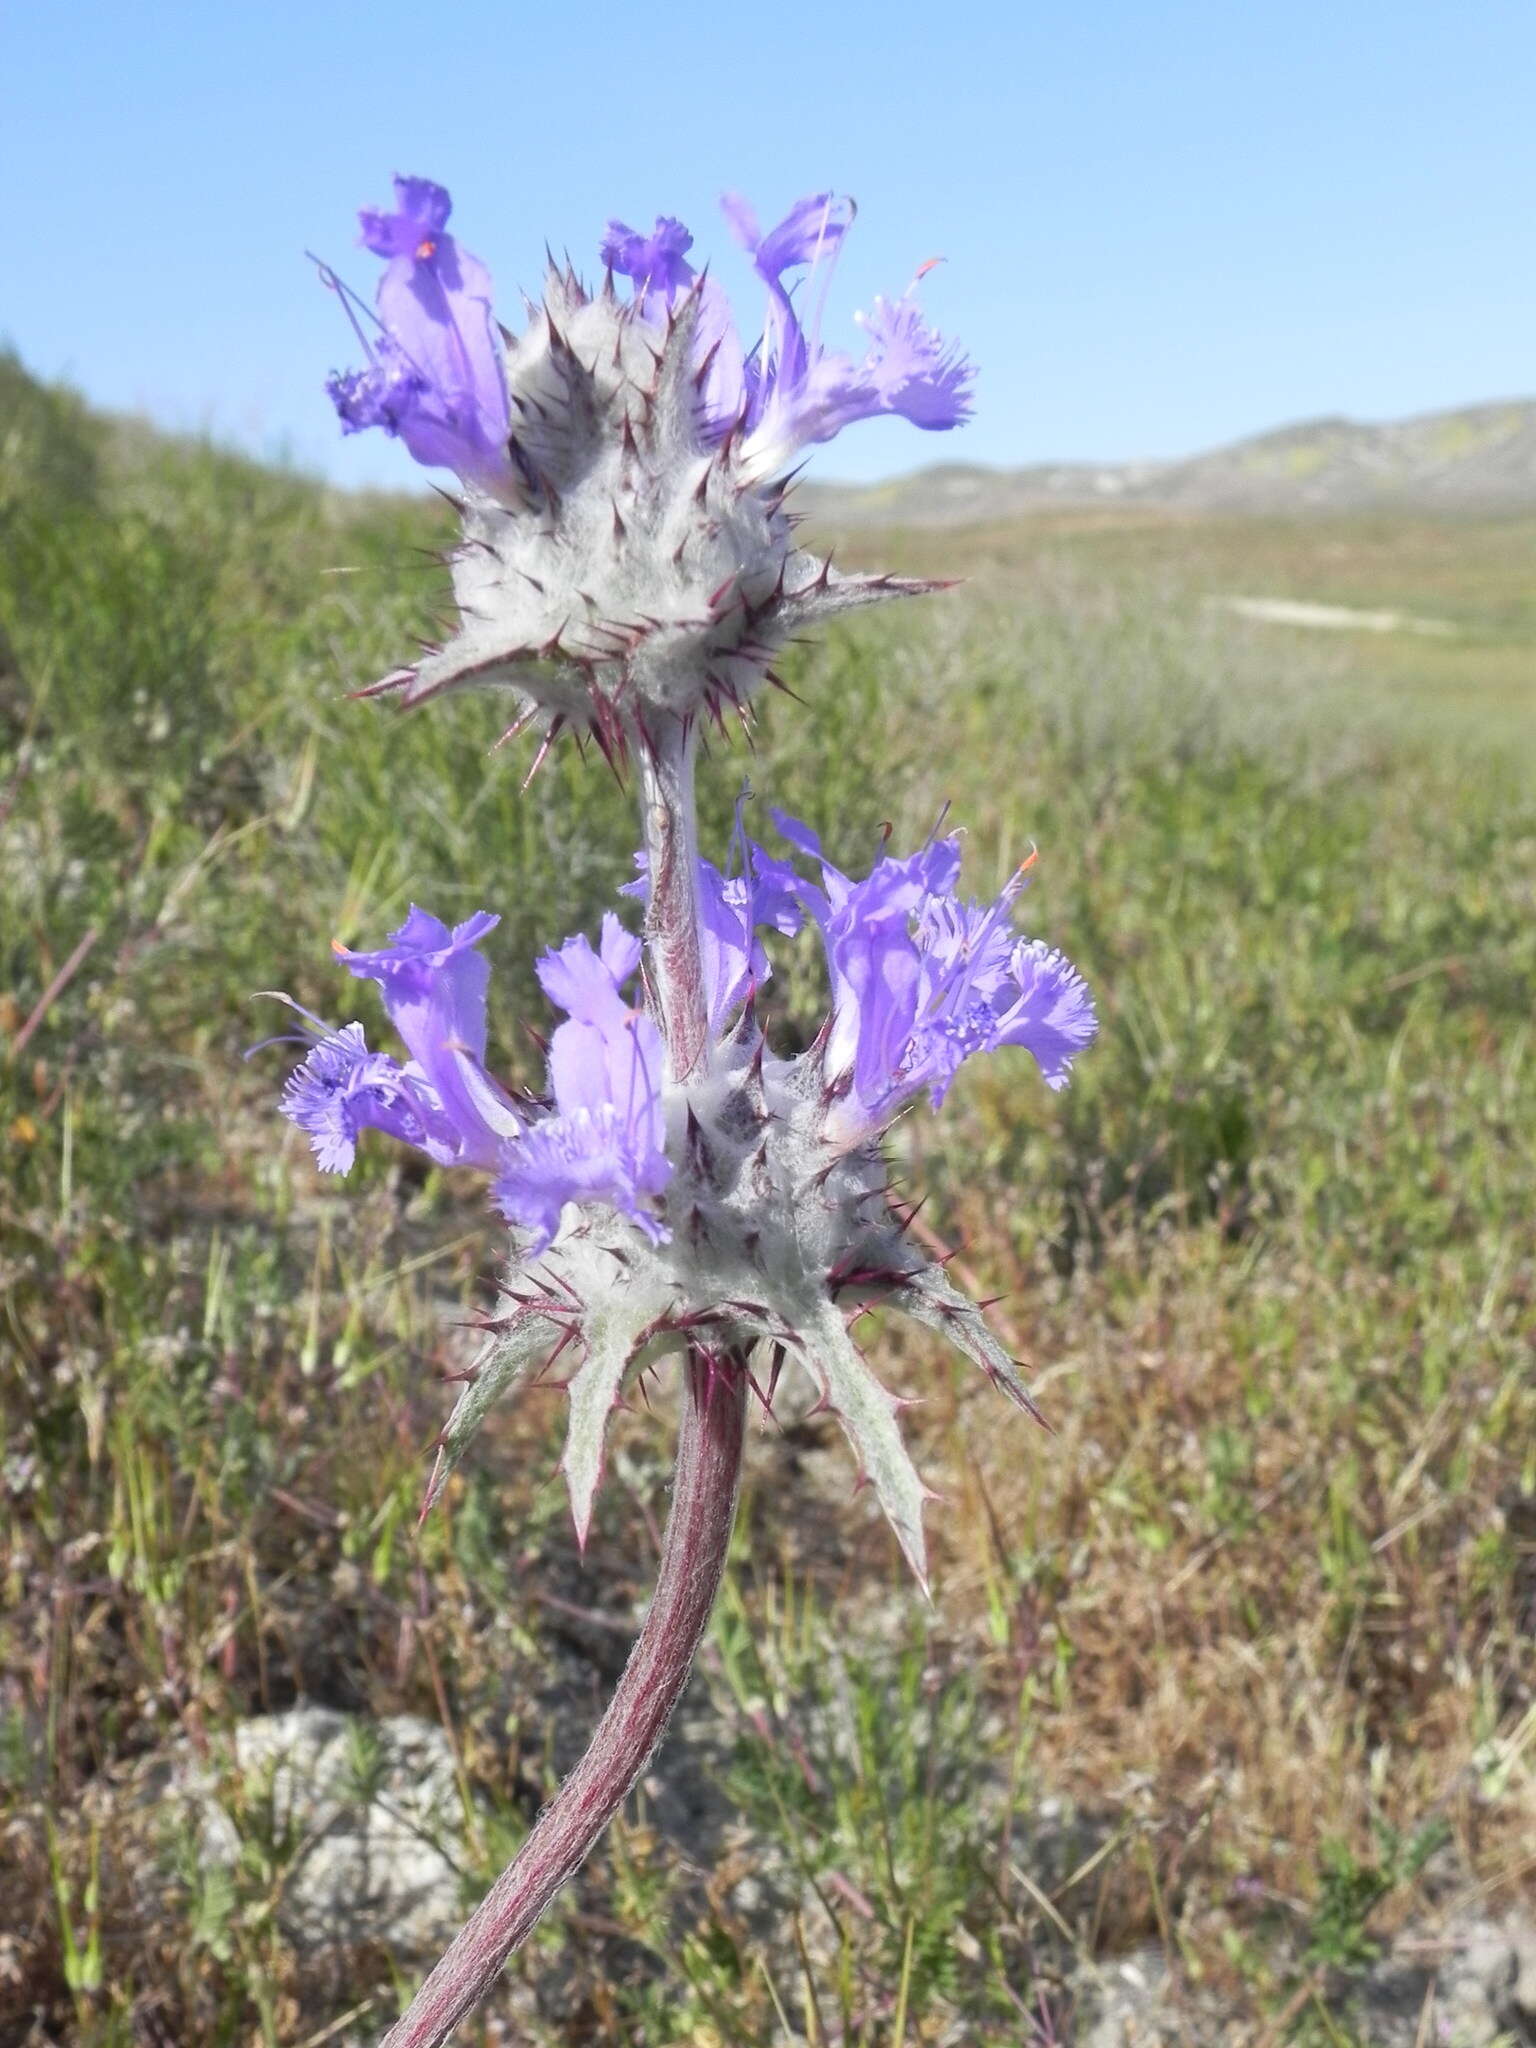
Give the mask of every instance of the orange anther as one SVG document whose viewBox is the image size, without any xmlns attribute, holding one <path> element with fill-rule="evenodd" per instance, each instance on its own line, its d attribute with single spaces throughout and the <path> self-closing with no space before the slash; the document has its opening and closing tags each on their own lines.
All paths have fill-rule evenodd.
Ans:
<svg viewBox="0 0 1536 2048">
<path fill-rule="evenodd" d="M 415 253 L 418 260 L 427 261 L 436 253 L 437 245 L 435 241 L 429 238 L 418 243 Z"/>
</svg>

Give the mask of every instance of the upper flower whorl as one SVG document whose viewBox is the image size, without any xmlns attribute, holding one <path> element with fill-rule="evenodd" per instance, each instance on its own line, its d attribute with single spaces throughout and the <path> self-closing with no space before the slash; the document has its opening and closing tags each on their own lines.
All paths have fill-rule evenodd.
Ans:
<svg viewBox="0 0 1536 2048">
<path fill-rule="evenodd" d="M 450 559 L 460 627 L 448 641 L 371 687 L 412 704 L 471 683 L 510 687 L 520 700 L 512 725 L 591 732 L 609 756 L 622 756 L 664 721 L 745 712 L 787 638 L 818 618 L 889 595 L 930 587 L 882 577 L 841 577 L 795 545 L 781 490 L 759 488 L 742 470 L 739 438 L 710 444 L 701 428 L 693 343 L 701 302 L 697 285 L 679 298 L 658 327 L 608 291 L 589 296 L 568 271 L 549 277 L 544 304 L 506 351 L 511 428 L 508 470 L 493 484 L 469 482 L 462 497 L 463 538 Z"/>
<path fill-rule="evenodd" d="M 680 221 L 664 216 L 649 236 L 613 221 L 601 249 L 608 273 L 601 291 L 589 293 L 569 267 L 550 269 L 544 299 L 517 336 L 496 325 L 487 270 L 446 232 L 450 196 L 426 179 L 396 179 L 394 210 L 362 214 L 364 245 L 385 259 L 374 334 L 336 278 L 369 366 L 329 379 L 330 394 L 348 431 L 375 424 L 400 437 L 418 461 L 458 472 L 463 536 L 449 557 L 458 629 L 359 694 L 393 694 L 409 705 L 475 682 L 511 689 L 519 706 L 507 729 L 590 734 L 615 763 L 670 723 L 744 716 L 784 642 L 820 617 L 935 584 L 840 574 L 794 544 L 783 471 L 802 449 L 858 419 L 892 411 L 927 429 L 955 426 L 967 415 L 971 365 L 927 330 L 910 296 L 864 320 L 870 350 L 862 361 L 828 348 L 800 322 L 786 272 L 807 268 L 819 295 L 853 215 L 851 203 L 815 194 L 764 236 L 739 200 L 726 211 L 768 294 L 765 334 L 745 349 L 720 286 L 687 261 L 693 239 Z"/>
</svg>

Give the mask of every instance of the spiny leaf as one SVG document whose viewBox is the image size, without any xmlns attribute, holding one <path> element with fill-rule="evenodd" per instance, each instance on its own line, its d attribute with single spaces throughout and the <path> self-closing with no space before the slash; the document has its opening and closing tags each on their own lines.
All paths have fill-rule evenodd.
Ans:
<svg viewBox="0 0 1536 2048">
<path fill-rule="evenodd" d="M 926 1551 L 922 1527 L 922 1503 L 933 1496 L 920 1480 L 903 1441 L 897 1420 L 901 1403 L 880 1383 L 853 1342 L 837 1309 L 830 1302 L 802 1320 L 793 1341 L 822 1391 L 826 1404 L 836 1413 L 858 1457 L 863 1477 L 874 1485 L 878 1499 L 921 1586 L 927 1591 Z"/>
<path fill-rule="evenodd" d="M 940 1334 L 985 1371 L 994 1384 L 1044 1427 L 1044 1419 L 1018 1370 L 1017 1364 L 989 1329 L 980 1311 L 955 1287 L 941 1267 L 928 1266 L 910 1276 L 890 1298 L 892 1306 Z"/>
<path fill-rule="evenodd" d="M 625 1381 L 658 1320 L 673 1303 L 672 1291 L 666 1286 L 626 1284 L 587 1308 L 581 1327 L 586 1356 L 569 1383 L 569 1427 L 561 1465 L 566 1477 L 578 1542 L 585 1546 L 595 1493 L 602 1475 L 606 1429 L 611 1412 L 623 1393 Z"/>
<path fill-rule="evenodd" d="M 508 1331 L 498 1332 L 483 1350 L 439 1440 L 438 1454 L 421 1509 L 423 1520 L 440 1497 L 449 1476 L 461 1460 L 495 1400 L 546 1355 L 562 1333 L 562 1326 L 537 1313 L 529 1313 Z"/>
<path fill-rule="evenodd" d="M 454 690 L 474 684 L 488 684 L 535 689 L 549 681 L 547 662 L 553 658 L 545 648 L 503 647 L 486 650 L 466 636 L 460 636 L 438 652 L 426 656 L 413 670 L 401 670 L 370 688 L 370 692 L 397 688 L 407 709 Z"/>
<path fill-rule="evenodd" d="M 842 575 L 810 553 L 796 552 L 788 561 L 785 592 L 776 607 L 774 624 L 780 635 L 847 610 L 898 597 L 934 594 L 952 586 L 945 581 L 900 578 L 886 575 Z"/>
</svg>

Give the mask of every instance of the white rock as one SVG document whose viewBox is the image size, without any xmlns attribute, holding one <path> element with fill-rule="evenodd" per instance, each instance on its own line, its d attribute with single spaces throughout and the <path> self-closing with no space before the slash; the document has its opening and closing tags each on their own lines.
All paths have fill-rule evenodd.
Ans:
<svg viewBox="0 0 1536 2048">
<path fill-rule="evenodd" d="M 179 1771 L 169 1795 L 194 1804 L 203 1855 L 230 1868 L 258 1852 L 282 1877 L 277 1916 L 290 1939 L 301 1949 L 376 1939 L 404 1957 L 434 1953 L 452 1936 L 464 1914 L 459 1864 L 465 1821 L 450 1746 L 438 1725 L 405 1714 L 378 1719 L 301 1706 L 238 1723 L 226 1766 L 204 1763 Z"/>
</svg>

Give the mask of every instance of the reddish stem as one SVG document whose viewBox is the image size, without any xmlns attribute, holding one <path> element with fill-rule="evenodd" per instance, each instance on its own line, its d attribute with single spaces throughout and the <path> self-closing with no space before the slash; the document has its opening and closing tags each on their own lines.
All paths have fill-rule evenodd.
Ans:
<svg viewBox="0 0 1536 2048">
<path fill-rule="evenodd" d="M 733 1525 L 745 1430 L 746 1375 L 738 1360 L 707 1359 L 689 1352 L 673 1496 L 655 1593 L 628 1662 L 587 1751 L 535 1824 L 519 1852 L 428 1977 L 380 2048 L 437 2048 L 485 1995 L 510 1954 L 526 1939 L 557 1892 L 578 1869 L 644 1769 L 680 1697 L 716 1598 Z"/>
</svg>

